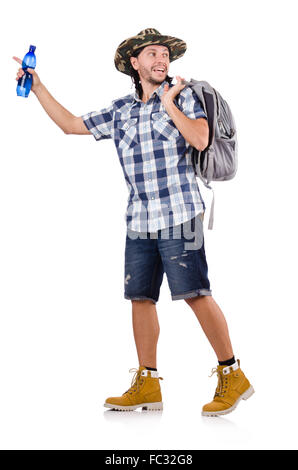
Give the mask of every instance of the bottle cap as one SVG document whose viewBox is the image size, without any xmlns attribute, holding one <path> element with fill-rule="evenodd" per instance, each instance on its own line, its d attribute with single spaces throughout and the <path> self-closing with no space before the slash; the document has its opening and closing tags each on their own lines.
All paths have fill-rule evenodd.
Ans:
<svg viewBox="0 0 298 470">
<path fill-rule="evenodd" d="M 36 48 L 36 46 L 32 45 L 30 45 L 29 52 L 35 53 L 34 52 Z"/>
</svg>

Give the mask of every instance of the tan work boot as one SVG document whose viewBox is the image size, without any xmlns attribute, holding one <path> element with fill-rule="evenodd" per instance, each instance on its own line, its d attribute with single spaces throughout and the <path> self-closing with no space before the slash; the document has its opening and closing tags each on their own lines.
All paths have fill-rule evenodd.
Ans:
<svg viewBox="0 0 298 470">
<path fill-rule="evenodd" d="M 148 410 L 162 410 L 163 406 L 159 380 L 164 380 L 158 376 L 158 372 L 148 370 L 144 367 L 140 365 L 139 369 L 130 369 L 130 372 L 135 372 L 131 386 L 121 397 L 111 397 L 106 400 L 104 404 L 105 407 L 121 411 L 131 411 L 141 407 Z"/>
<path fill-rule="evenodd" d="M 254 393 L 254 389 L 240 368 L 240 361 L 239 359 L 231 366 L 219 366 L 216 368 L 212 369 L 212 375 L 216 372 L 218 376 L 218 382 L 213 401 L 207 404 L 203 407 L 202 414 L 204 416 L 217 416 L 224 415 L 233 411 L 242 399 L 246 400 Z"/>
</svg>

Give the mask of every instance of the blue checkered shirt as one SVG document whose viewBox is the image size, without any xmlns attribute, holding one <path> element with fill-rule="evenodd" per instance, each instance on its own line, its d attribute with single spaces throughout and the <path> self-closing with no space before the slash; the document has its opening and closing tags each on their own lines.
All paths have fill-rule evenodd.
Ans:
<svg viewBox="0 0 298 470">
<path fill-rule="evenodd" d="M 126 216 L 127 227 L 131 230 L 139 232 L 153 232 L 188 221 L 199 213 L 205 211 L 205 205 L 201 195 L 191 161 L 191 148 L 168 115 L 162 103 L 161 98 L 166 80 L 153 93 L 146 103 L 140 100 L 136 92 L 113 101 L 109 107 L 101 110 L 90 112 L 81 116 L 87 128 L 93 135 L 96 140 L 112 138 L 116 147 L 129 192 Z M 185 87 L 179 94 L 177 102 L 178 108 L 190 119 L 207 118 L 196 95 L 189 87 Z"/>
</svg>

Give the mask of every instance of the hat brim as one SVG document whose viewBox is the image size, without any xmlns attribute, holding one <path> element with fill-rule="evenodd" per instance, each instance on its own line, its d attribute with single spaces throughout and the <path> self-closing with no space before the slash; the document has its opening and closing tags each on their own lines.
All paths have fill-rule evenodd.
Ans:
<svg viewBox="0 0 298 470">
<path fill-rule="evenodd" d="M 187 48 L 186 42 L 178 38 L 166 35 L 152 34 L 146 36 L 136 36 L 129 38 L 121 43 L 117 49 L 114 60 L 115 66 L 117 70 L 128 75 L 132 74 L 131 73 L 131 67 L 130 58 L 139 48 L 144 47 L 151 45 L 164 45 L 168 47 L 170 51 L 170 62 L 174 61 L 183 56 Z"/>
</svg>

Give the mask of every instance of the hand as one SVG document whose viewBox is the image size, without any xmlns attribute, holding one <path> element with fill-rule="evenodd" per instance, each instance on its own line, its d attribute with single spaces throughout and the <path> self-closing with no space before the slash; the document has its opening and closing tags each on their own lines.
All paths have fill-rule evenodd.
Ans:
<svg viewBox="0 0 298 470">
<path fill-rule="evenodd" d="M 26 70 L 31 74 L 32 74 L 32 84 L 31 89 L 34 93 L 37 89 L 41 84 L 40 78 L 39 77 L 35 71 L 35 70 L 31 68 L 27 68 Z M 16 79 L 18 81 L 24 74 L 25 73 L 23 69 L 19 67 Z M 13 59 L 17 61 L 18 63 L 22 65 L 22 61 L 20 58 L 13 56 Z"/>
<path fill-rule="evenodd" d="M 165 84 L 163 94 L 161 98 L 162 104 L 166 107 L 167 104 L 173 102 L 175 98 L 186 85 L 184 82 L 185 79 L 180 77 L 181 76 L 176 76 L 177 83 L 172 87 L 170 88 L 168 83 Z"/>
</svg>

